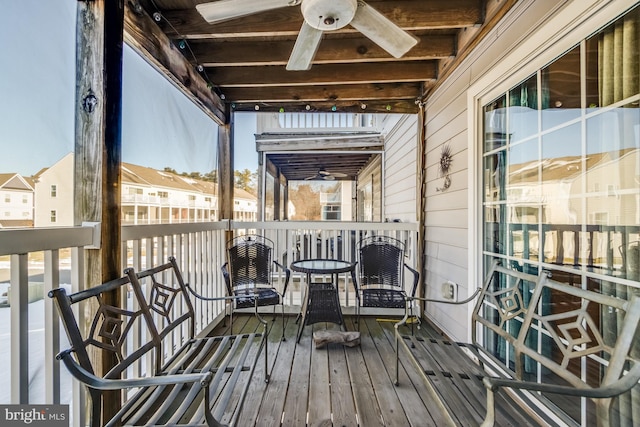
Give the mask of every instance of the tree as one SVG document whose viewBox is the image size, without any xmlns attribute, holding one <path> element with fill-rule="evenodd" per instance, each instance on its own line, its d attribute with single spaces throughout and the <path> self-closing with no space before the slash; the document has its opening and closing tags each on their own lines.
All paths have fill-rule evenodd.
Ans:
<svg viewBox="0 0 640 427">
<path fill-rule="evenodd" d="M 203 180 L 215 183 L 219 182 L 218 181 L 218 171 L 215 169 L 207 173 L 203 176 Z"/>
<path fill-rule="evenodd" d="M 257 172 L 251 172 L 248 168 L 241 171 L 237 170 L 234 171 L 235 186 L 244 190 L 254 195 L 257 194 Z"/>
<path fill-rule="evenodd" d="M 172 173 L 176 175 L 178 175 L 177 171 L 174 169 L 170 167 L 164 167 L 163 171 L 166 172 Z"/>
<path fill-rule="evenodd" d="M 290 186 L 289 191 L 289 200 L 292 202 L 296 209 L 296 213 L 292 219 L 295 220 L 320 220 L 321 216 L 320 197 L 319 192 L 315 188 L 308 184 L 295 184 Z"/>
</svg>

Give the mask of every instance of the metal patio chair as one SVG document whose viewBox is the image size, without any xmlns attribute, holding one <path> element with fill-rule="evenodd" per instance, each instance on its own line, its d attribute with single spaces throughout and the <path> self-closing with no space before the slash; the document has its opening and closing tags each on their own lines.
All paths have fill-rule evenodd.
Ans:
<svg viewBox="0 0 640 427">
<path fill-rule="evenodd" d="M 360 319 L 360 307 L 396 308 L 405 310 L 406 304 L 410 304 L 411 317 L 413 318 L 413 301 L 407 301 L 407 294 L 404 283 L 404 270 L 407 269 L 413 276 L 413 282 L 411 289 L 410 296 L 415 297 L 420 274 L 405 263 L 405 247 L 404 243 L 394 238 L 386 236 L 371 236 L 361 240 L 358 245 L 358 280 L 356 296 L 357 300 L 357 323 Z"/>
<path fill-rule="evenodd" d="M 275 319 L 275 306 L 280 304 L 282 308 L 282 340 L 285 340 L 284 331 L 284 309 L 283 298 L 290 280 L 290 270 L 272 258 L 274 243 L 269 239 L 259 235 L 252 234 L 237 237 L 227 242 L 227 261 L 221 268 L 224 277 L 228 295 L 239 297 L 234 300 L 230 315 L 231 329 L 233 325 L 233 311 L 237 309 L 250 308 L 255 306 L 254 297 L 258 299 L 257 306 L 274 306 L 274 321 Z M 285 280 L 281 293 L 273 284 L 275 268 L 281 269 L 285 274 Z"/>
</svg>

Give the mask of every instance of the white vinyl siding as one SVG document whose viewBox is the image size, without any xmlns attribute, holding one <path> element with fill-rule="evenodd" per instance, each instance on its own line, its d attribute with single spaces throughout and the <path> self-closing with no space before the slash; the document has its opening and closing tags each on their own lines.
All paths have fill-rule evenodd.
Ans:
<svg viewBox="0 0 640 427">
<path fill-rule="evenodd" d="M 426 244 L 424 282 L 426 286 L 426 296 L 439 298 L 442 283 L 448 279 L 459 284 L 458 293 L 461 299 L 472 293 L 482 278 L 481 263 L 481 237 L 482 229 L 480 204 L 481 196 L 479 185 L 481 178 L 480 160 L 482 135 L 479 129 L 479 97 L 495 97 L 532 74 L 635 3 L 629 0 L 610 2 L 603 0 L 587 0 L 579 2 L 558 2 L 554 0 L 523 0 L 514 6 L 499 26 L 493 29 L 477 47 L 427 100 L 425 129 L 426 169 L 425 234 Z M 437 326 L 454 339 L 468 339 L 471 307 L 428 304 L 426 308 L 427 315 Z M 438 191 L 444 182 L 438 173 L 438 163 L 442 147 L 449 144 L 453 159 L 450 175 L 451 185 L 446 191 Z"/>
<path fill-rule="evenodd" d="M 416 199 L 419 190 L 416 183 L 418 149 L 417 145 L 418 137 L 418 130 L 417 115 L 403 115 L 396 125 L 385 137 L 385 202 L 384 211 L 385 218 L 391 221 L 398 220 L 405 222 L 411 222 L 416 221 Z"/>
</svg>

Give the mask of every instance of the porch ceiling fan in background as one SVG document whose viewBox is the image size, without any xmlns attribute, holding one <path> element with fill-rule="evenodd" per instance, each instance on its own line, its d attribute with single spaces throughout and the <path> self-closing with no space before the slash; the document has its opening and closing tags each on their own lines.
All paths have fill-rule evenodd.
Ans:
<svg viewBox="0 0 640 427">
<path fill-rule="evenodd" d="M 348 176 L 347 174 L 339 172 L 330 172 L 323 168 L 321 168 L 316 175 L 315 175 L 305 178 L 305 180 L 320 180 L 318 179 L 332 181 L 336 179 L 337 178 L 344 178 Z"/>
<path fill-rule="evenodd" d="M 304 20 L 286 67 L 287 70 L 309 70 L 319 45 L 324 31 L 330 31 L 339 29 L 349 24 L 390 54 L 399 59 L 418 42 L 417 38 L 402 29 L 379 12 L 361 0 L 220 0 L 213 2 L 198 4 L 196 8 L 206 21 L 213 24 L 240 17 L 284 7 L 301 5 L 301 10 Z"/>
</svg>

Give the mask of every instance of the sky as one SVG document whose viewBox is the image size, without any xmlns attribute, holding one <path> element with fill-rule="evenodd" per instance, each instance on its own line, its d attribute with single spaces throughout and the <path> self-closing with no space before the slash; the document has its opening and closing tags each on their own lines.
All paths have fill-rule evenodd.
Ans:
<svg viewBox="0 0 640 427">
<path fill-rule="evenodd" d="M 0 67 L 0 75 L 0 173 L 16 173 L 29 176 L 53 164 L 73 150 L 74 142 L 76 0 L 0 0 L 5 3 L 0 19 L 0 39 L 4 40 L 2 52 L 4 58 L 10 58 L 10 66 Z M 170 167 L 179 172 L 209 172 L 217 166 L 217 125 L 196 106 L 130 48 L 125 45 L 123 56 L 122 161 L 160 169 Z M 257 166 L 254 141 L 256 114 L 236 114 L 235 123 L 235 168 L 255 170 Z"/>
</svg>

